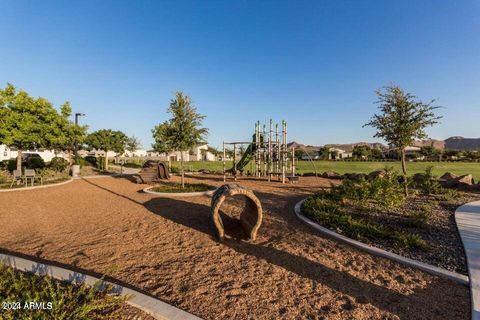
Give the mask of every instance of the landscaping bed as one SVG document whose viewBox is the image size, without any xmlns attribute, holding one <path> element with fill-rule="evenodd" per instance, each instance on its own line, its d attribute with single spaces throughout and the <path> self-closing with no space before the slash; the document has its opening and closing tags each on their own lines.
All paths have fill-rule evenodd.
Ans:
<svg viewBox="0 0 480 320">
<path fill-rule="evenodd" d="M 200 183 L 198 184 L 185 183 L 183 188 L 181 183 L 164 183 L 154 187 L 149 190 L 160 193 L 183 193 L 198 192 L 202 192 L 211 191 L 216 189 L 216 187 L 209 185 Z"/>
<path fill-rule="evenodd" d="M 408 198 L 403 197 L 400 184 L 393 175 L 386 177 L 380 177 L 370 181 L 366 180 L 356 181 L 346 180 L 342 186 L 333 187 L 331 191 L 323 191 L 306 199 L 301 211 L 309 218 L 323 226 L 346 236 L 391 252 L 449 270 L 463 274 L 467 274 L 467 268 L 462 243 L 458 234 L 454 218 L 455 210 L 462 204 L 480 199 L 479 195 L 443 189 L 436 185 L 431 191 L 418 189 L 412 190 Z"/>
<path fill-rule="evenodd" d="M 54 280 L 47 276 L 40 276 L 15 270 L 0 263 L 0 298 L 2 305 L 1 319 L 22 319 L 38 317 L 52 319 L 131 319 L 154 319 L 139 310 L 125 304 L 126 297 L 111 294 L 111 288 L 107 288 L 101 292 L 97 290 L 100 282 L 92 287 Z"/>
</svg>

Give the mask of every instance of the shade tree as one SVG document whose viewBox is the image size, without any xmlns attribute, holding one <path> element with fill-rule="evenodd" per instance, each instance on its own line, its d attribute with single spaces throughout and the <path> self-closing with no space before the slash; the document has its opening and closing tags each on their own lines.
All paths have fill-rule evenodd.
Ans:
<svg viewBox="0 0 480 320">
<path fill-rule="evenodd" d="M 197 145 L 205 143 L 206 136 L 208 133 L 208 129 L 201 126 L 205 117 L 198 113 L 190 98 L 182 92 L 176 92 L 174 99 L 171 100 L 167 112 L 172 117 L 165 121 L 154 127 L 152 131 L 154 142 L 151 147 L 158 152 L 165 153 L 173 151 L 180 151 L 181 173 L 181 179 L 182 187 L 184 187 L 184 153 Z"/>
</svg>

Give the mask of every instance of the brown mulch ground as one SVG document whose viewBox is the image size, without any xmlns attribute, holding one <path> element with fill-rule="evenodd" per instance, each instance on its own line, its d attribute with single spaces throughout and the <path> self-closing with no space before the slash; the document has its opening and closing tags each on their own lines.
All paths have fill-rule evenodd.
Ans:
<svg viewBox="0 0 480 320">
<path fill-rule="evenodd" d="M 139 192 L 146 186 L 135 184 L 124 178 L 105 178 L 77 180 L 67 185 L 24 192 L 0 193 L 0 247 L 6 249 L 99 272 L 118 266 L 112 276 L 146 291 L 165 301 L 206 319 L 236 318 L 273 319 L 282 318 L 339 319 L 466 319 L 470 317 L 469 288 L 361 252 L 322 236 L 298 221 L 293 212 L 294 204 L 320 187 L 329 185 L 329 181 L 318 178 L 302 178 L 300 184 L 284 185 L 262 181 L 240 180 L 241 184 L 253 189 L 261 201 L 264 209 L 264 220 L 255 244 L 230 237 L 220 244 L 214 239 L 209 212 L 210 198 L 205 196 L 179 199 L 163 199 Z M 187 181 L 221 185 L 221 177 L 201 176 Z M 225 219 L 226 228 L 236 222 L 232 219 Z M 232 208 L 227 204 L 225 212 Z"/>
</svg>

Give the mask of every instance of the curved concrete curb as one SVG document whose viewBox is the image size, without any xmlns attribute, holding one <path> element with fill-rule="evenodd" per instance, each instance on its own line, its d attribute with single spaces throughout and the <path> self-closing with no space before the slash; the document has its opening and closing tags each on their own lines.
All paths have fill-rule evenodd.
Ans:
<svg viewBox="0 0 480 320">
<path fill-rule="evenodd" d="M 94 175 L 82 176 L 74 177 L 74 179 L 94 179 L 99 178 L 114 177 L 118 177 L 135 175 L 136 174 L 124 173 L 116 173 L 112 174 Z"/>
<path fill-rule="evenodd" d="M 130 305 L 143 311 L 157 319 L 168 320 L 202 320 L 200 318 L 168 304 L 162 301 L 144 294 L 135 290 L 116 284 L 106 281 L 103 282 L 106 284 L 111 284 L 113 288 L 113 292 L 119 294 L 133 296 L 126 302 Z M 0 253 L 0 261 L 9 266 L 17 270 L 34 273 L 40 275 L 47 275 L 55 279 L 75 283 L 84 283 L 91 286 L 101 279 L 99 278 L 59 267 L 41 263 L 9 254 Z"/>
<path fill-rule="evenodd" d="M 480 201 L 475 201 L 463 205 L 456 209 L 455 214 L 455 220 L 464 249 L 467 262 L 469 276 L 471 280 L 470 283 L 470 289 L 472 305 L 472 319 L 476 320 L 480 320 L 480 236 Z"/>
<path fill-rule="evenodd" d="M 69 178 L 71 179 L 62 182 L 49 184 L 47 185 L 43 185 L 30 187 L 26 187 L 9 189 L 0 189 L 0 193 L 3 192 L 25 191 L 31 190 L 38 189 L 53 187 L 63 185 L 70 183 L 75 179 L 73 178 Z"/>
<path fill-rule="evenodd" d="M 356 248 L 364 251 L 373 255 L 392 260 L 410 267 L 415 268 L 442 278 L 455 281 L 460 284 L 467 286 L 469 285 L 469 277 L 428 264 L 398 255 L 360 242 L 339 234 L 316 223 L 304 216 L 301 212 L 301 207 L 306 199 L 303 199 L 295 205 L 294 210 L 297 217 L 304 222 L 318 231 L 331 237 L 337 240 L 348 244 Z"/>
<path fill-rule="evenodd" d="M 163 193 L 157 192 L 150 190 L 155 187 L 147 187 L 142 190 L 144 193 L 156 195 L 156 196 L 166 198 L 190 197 L 201 196 L 209 196 L 214 194 L 214 193 L 217 189 L 206 191 L 200 192 L 196 192 L 176 193 Z"/>
</svg>

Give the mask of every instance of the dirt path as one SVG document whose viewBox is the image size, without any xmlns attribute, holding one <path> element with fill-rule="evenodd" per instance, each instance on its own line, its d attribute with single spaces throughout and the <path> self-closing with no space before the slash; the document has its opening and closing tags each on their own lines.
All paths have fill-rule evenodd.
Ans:
<svg viewBox="0 0 480 320">
<path fill-rule="evenodd" d="M 27 192 L 0 193 L 0 247 L 6 249 L 100 272 L 116 266 L 115 277 L 155 295 L 167 302 L 206 319 L 275 319 L 281 318 L 338 319 L 439 319 L 467 319 L 471 315 L 468 288 L 407 268 L 386 260 L 372 257 L 319 235 L 298 221 L 291 210 L 297 201 L 321 186 L 327 186 L 329 181 L 317 178 L 304 178 L 299 184 L 282 186 L 278 183 L 243 181 L 239 182 L 253 189 L 262 201 L 265 217 L 257 240 L 254 244 L 232 238 L 218 244 L 213 235 L 209 213 L 210 197 L 185 198 L 180 200 L 162 199 L 139 192 L 144 186 L 135 184 L 123 178 L 100 178 L 88 180 L 78 180 L 65 186 Z M 220 178 L 200 177 L 188 180 L 218 185 L 222 183 Z M 234 222 L 226 220 L 226 226 Z"/>
</svg>

